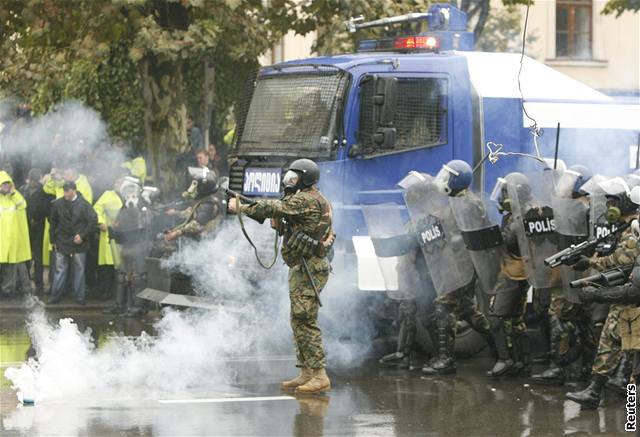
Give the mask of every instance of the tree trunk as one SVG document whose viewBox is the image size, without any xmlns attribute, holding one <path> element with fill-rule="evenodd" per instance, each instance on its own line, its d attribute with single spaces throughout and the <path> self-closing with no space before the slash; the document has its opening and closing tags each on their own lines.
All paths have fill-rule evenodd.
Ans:
<svg viewBox="0 0 640 437">
<path fill-rule="evenodd" d="M 171 61 L 159 62 L 151 56 L 145 62 L 146 66 L 145 87 L 145 100 L 149 99 L 146 105 L 150 123 L 150 138 L 146 140 L 154 171 L 155 183 L 161 190 L 165 197 L 176 192 L 182 192 L 186 187 L 181 186 L 185 183 L 180 176 L 184 173 L 183 164 L 179 158 L 188 150 L 188 142 L 186 128 L 187 108 L 180 65 Z"/>
</svg>

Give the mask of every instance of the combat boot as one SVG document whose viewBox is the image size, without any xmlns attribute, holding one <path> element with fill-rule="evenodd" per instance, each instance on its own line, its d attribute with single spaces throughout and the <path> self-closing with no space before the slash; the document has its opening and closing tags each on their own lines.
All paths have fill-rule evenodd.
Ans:
<svg viewBox="0 0 640 437">
<path fill-rule="evenodd" d="M 627 385 L 629 381 L 631 374 L 632 366 L 631 359 L 628 353 L 624 352 L 622 356 L 621 360 L 616 370 L 615 375 L 606 382 L 606 387 L 611 390 L 615 392 L 624 396 L 627 394 Z"/>
<path fill-rule="evenodd" d="M 313 370 L 308 368 L 301 368 L 299 375 L 294 378 L 290 380 L 283 381 L 281 384 L 281 388 L 286 390 L 289 389 L 293 389 L 306 383 L 313 378 Z"/>
<path fill-rule="evenodd" d="M 327 391 L 331 389 L 330 381 L 324 367 L 319 369 L 313 369 L 312 378 L 302 385 L 296 387 L 295 392 L 298 393 L 314 393 Z"/>
<path fill-rule="evenodd" d="M 532 375 L 532 381 L 534 384 L 549 385 L 563 385 L 565 381 L 565 372 L 563 368 L 559 366 L 554 363 L 552 363 L 549 367 L 542 372 L 537 374 Z"/>
<path fill-rule="evenodd" d="M 584 407 L 594 409 L 598 407 L 600 400 L 601 393 L 607 379 L 605 376 L 597 374 L 593 374 L 590 384 L 586 389 L 578 392 L 570 392 L 566 394 L 566 398 L 580 404 Z"/>
<path fill-rule="evenodd" d="M 453 334 L 449 325 L 449 315 L 447 311 L 443 306 L 436 309 L 436 315 L 438 350 L 438 357 L 432 360 L 422 368 L 422 372 L 428 375 L 450 374 L 455 373 L 457 370 L 453 353 L 454 346 L 453 341 Z"/>
<path fill-rule="evenodd" d="M 495 363 L 491 370 L 487 371 L 487 376 L 492 377 L 498 377 L 503 375 L 510 371 L 515 366 L 511 356 L 507 342 L 507 337 L 504 328 L 503 320 L 496 317 L 492 321 L 494 345 L 497 358 Z"/>
</svg>

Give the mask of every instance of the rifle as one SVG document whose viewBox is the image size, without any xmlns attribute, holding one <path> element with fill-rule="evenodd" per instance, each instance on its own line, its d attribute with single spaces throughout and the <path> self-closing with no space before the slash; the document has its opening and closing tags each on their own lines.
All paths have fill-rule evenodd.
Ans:
<svg viewBox="0 0 640 437">
<path fill-rule="evenodd" d="M 622 224 L 608 235 L 602 237 L 584 241 L 584 242 L 571 246 L 549 257 L 544 260 L 544 264 L 551 268 L 556 267 L 562 264 L 570 266 L 578 262 L 582 256 L 588 254 L 590 255 L 604 246 L 602 243 L 610 241 L 616 236 L 626 230 L 631 224 L 631 222 L 627 222 Z"/>
<path fill-rule="evenodd" d="M 615 268 L 576 280 L 570 282 L 570 288 L 581 288 L 587 286 L 611 287 L 626 284 L 634 266 L 634 263 L 629 265 Z"/>
<path fill-rule="evenodd" d="M 228 198 L 234 198 L 238 197 L 241 202 L 251 204 L 255 203 L 255 200 L 238 193 L 228 188 L 221 187 L 220 190 L 222 190 Z"/>
</svg>

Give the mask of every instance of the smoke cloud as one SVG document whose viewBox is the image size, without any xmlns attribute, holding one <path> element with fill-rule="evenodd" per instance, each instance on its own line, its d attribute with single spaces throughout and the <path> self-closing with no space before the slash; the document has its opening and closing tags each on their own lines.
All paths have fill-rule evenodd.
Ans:
<svg viewBox="0 0 640 437">
<path fill-rule="evenodd" d="M 54 325 L 48 324 L 41 305 L 37 305 L 30 318 L 28 329 L 37 355 L 19 368 L 6 369 L 5 376 L 11 381 L 19 399 L 33 399 L 36 403 L 94 393 L 110 396 L 125 392 L 142 390 L 149 396 L 171 395 L 190 388 L 206 386 L 216 389 L 227 389 L 238 382 L 236 360 L 240 357 L 258 357 L 289 356 L 293 362 L 294 351 L 289 323 L 289 304 L 286 281 L 287 268 L 280 261 L 268 272 L 258 266 L 251 248 L 241 234 L 237 223 L 230 220 L 223 225 L 216 238 L 188 245 L 165 262 L 167 266 L 192 275 L 197 294 L 220 304 L 219 308 L 213 311 L 164 309 L 161 320 L 155 324 L 156 337 L 144 333 L 138 337 L 112 336 L 104 346 L 96 348 L 89 330 L 81 332 L 71 318 L 61 319 Z M 361 363 L 368 353 L 373 330 L 363 308 L 353 294 L 345 293 L 348 288 L 339 276 L 331 275 L 328 288 L 322 293 L 324 306 L 321 310 L 321 323 L 330 367 L 350 367 Z M 269 226 L 246 220 L 246 226 L 264 258 L 272 257 L 274 233 Z"/>
</svg>

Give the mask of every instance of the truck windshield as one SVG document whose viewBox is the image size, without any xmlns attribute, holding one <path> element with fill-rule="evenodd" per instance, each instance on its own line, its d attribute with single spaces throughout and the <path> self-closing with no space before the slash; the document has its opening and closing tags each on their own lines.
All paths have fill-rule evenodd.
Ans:
<svg viewBox="0 0 640 437">
<path fill-rule="evenodd" d="M 237 145 L 237 151 L 243 153 L 272 151 L 282 155 L 298 155 L 302 152 L 308 156 L 328 156 L 331 150 L 331 144 L 334 137 L 338 96 L 342 96 L 346 82 L 346 74 L 338 71 L 324 72 L 279 74 L 259 77 L 255 87 L 249 108 L 241 128 Z"/>
</svg>

